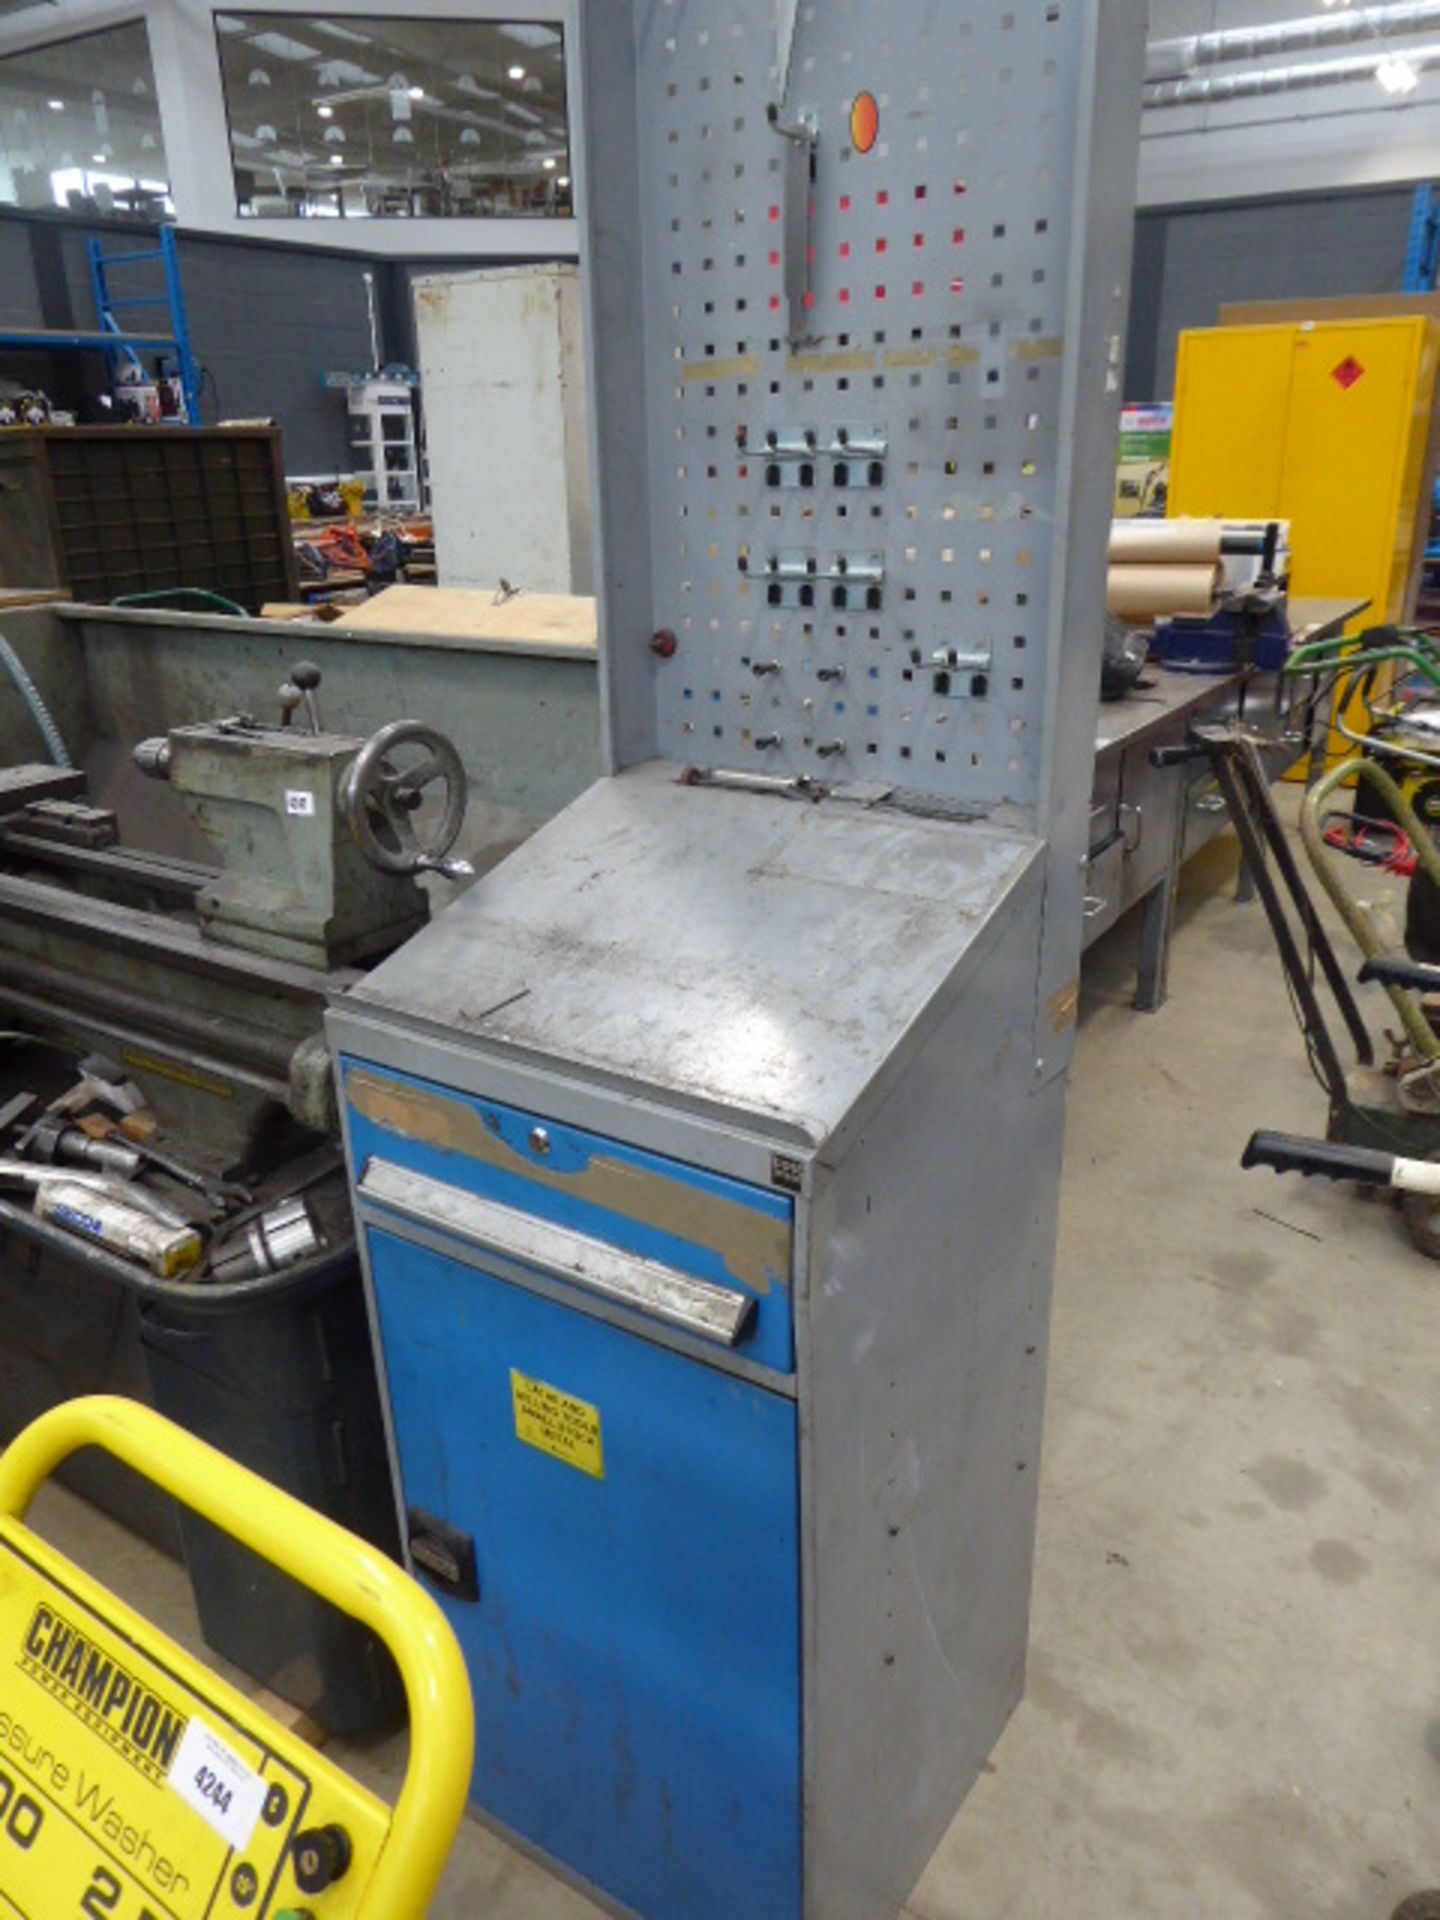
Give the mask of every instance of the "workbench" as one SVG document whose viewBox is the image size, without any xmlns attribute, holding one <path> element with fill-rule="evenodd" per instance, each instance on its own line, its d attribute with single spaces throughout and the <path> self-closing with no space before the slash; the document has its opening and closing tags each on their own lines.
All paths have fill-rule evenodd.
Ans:
<svg viewBox="0 0 1440 1920">
<path fill-rule="evenodd" d="M 1315 699 L 1312 682 L 1288 683 L 1248 668 L 1212 675 L 1179 672 L 1151 665 L 1139 690 L 1102 707 L 1097 735 L 1087 878 L 1085 945 L 1088 949 L 1134 905 L 1142 905 L 1136 1008 L 1156 1012 L 1165 1001 L 1176 895 L 1183 865 L 1228 825 L 1228 813 L 1204 759 L 1159 769 L 1150 762 L 1154 748 L 1183 744 L 1195 725 L 1246 721 L 1268 740 L 1263 759 L 1275 779 L 1308 759 L 1311 778 L 1323 770 L 1331 716 L 1329 703 Z M 1290 603 L 1293 643 L 1297 647 L 1338 634 L 1365 610 L 1365 600 L 1293 598 Z"/>
</svg>

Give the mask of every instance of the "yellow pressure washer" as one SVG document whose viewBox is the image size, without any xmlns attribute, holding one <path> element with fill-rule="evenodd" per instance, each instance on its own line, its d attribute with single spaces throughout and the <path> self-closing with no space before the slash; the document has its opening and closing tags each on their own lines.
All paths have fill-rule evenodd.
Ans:
<svg viewBox="0 0 1440 1920">
<path fill-rule="evenodd" d="M 465 1809 L 473 1762 L 473 1704 L 462 1654 L 438 1607 L 402 1570 L 364 1542 L 149 1410 L 121 1398 L 97 1397 L 62 1405 L 24 1430 L 0 1458 L 0 1920 L 423 1920 Z M 393 1809 L 216 1675 L 33 1532 L 24 1519 L 38 1487 L 72 1454 L 91 1445 L 105 1451 L 372 1630 L 390 1649 L 403 1679 L 410 1714 L 410 1761 Z"/>
</svg>

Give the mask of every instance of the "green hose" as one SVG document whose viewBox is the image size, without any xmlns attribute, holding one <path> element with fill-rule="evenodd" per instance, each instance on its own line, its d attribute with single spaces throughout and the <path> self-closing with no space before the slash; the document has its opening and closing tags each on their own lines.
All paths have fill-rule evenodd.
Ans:
<svg viewBox="0 0 1440 1920">
<path fill-rule="evenodd" d="M 1363 637 L 1334 636 L 1305 644 L 1295 649 L 1286 661 L 1283 671 L 1288 678 L 1314 674 L 1331 669 L 1344 670 L 1353 682 L 1371 668 L 1392 661 L 1403 662 L 1424 676 L 1433 686 L 1440 687 L 1440 657 L 1430 636 L 1413 629 L 1394 629 L 1397 638 L 1384 644 L 1369 646 L 1362 645 Z"/>
<path fill-rule="evenodd" d="M 1378 937 L 1364 908 L 1343 883 L 1338 861 L 1324 840 L 1324 806 L 1339 788 L 1354 777 L 1373 785 L 1385 800 L 1401 830 L 1409 837 L 1427 877 L 1440 889 L 1440 852 L 1429 829 L 1423 825 L 1392 775 L 1373 760 L 1361 758 L 1344 761 L 1307 794 L 1300 815 L 1301 834 L 1313 868 L 1365 958 L 1383 958 L 1387 949 Z M 1386 988 L 1418 1058 L 1430 1064 L 1440 1059 L 1440 1043 L 1413 994 L 1404 988 Z"/>
<path fill-rule="evenodd" d="M 109 604 L 118 608 L 161 607 L 182 602 L 185 606 L 195 606 L 198 602 L 198 610 L 209 610 L 243 618 L 250 617 L 247 609 L 211 590 L 183 586 L 173 588 L 116 596 Z"/>
</svg>

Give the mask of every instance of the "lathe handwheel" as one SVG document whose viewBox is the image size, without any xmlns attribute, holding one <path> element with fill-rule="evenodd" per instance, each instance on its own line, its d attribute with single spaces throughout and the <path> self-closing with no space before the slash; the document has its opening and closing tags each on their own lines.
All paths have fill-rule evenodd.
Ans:
<svg viewBox="0 0 1440 1920">
<path fill-rule="evenodd" d="M 406 720 L 391 723 L 374 734 L 359 751 L 346 778 L 341 798 L 351 834 L 364 856 L 382 872 L 408 875 L 440 866 L 457 839 L 465 817 L 468 781 L 457 748 L 440 733 L 419 722 Z M 422 844 L 415 830 L 415 818 L 427 788 L 443 781 L 445 789 L 443 815 L 429 842 Z"/>
</svg>

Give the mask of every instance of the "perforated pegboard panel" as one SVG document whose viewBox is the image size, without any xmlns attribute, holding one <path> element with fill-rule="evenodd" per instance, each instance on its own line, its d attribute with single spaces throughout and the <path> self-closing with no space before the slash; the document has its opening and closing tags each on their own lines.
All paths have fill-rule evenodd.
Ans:
<svg viewBox="0 0 1440 1920">
<path fill-rule="evenodd" d="M 963 802 L 1035 801 L 1043 760 L 1071 209 L 1082 71 L 1083 0 L 818 0 L 798 6 L 785 86 L 786 7 L 764 0 L 639 0 L 636 31 L 641 306 L 654 623 L 679 643 L 652 671 L 654 752 L 699 765 L 887 783 Z M 794 132 L 814 127 L 813 187 L 802 192 L 808 157 Z M 802 193 L 787 195 L 787 172 L 798 153 Z"/>
</svg>

